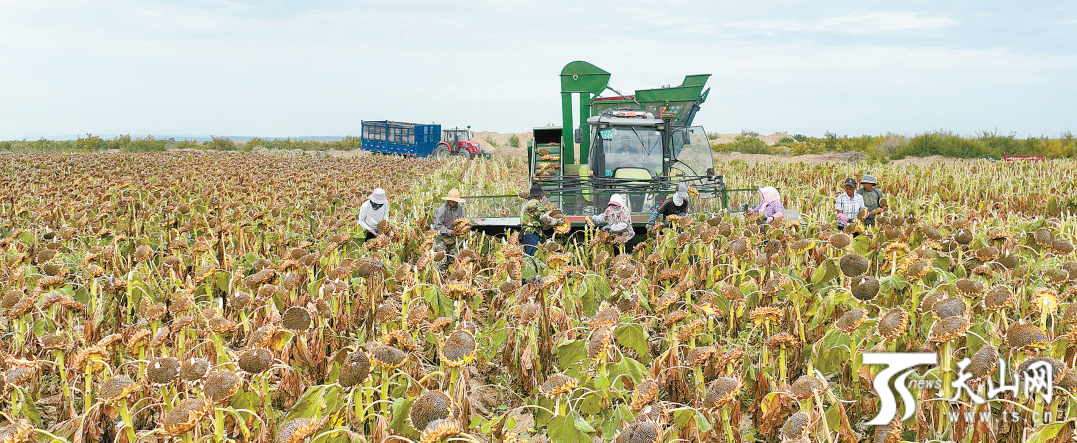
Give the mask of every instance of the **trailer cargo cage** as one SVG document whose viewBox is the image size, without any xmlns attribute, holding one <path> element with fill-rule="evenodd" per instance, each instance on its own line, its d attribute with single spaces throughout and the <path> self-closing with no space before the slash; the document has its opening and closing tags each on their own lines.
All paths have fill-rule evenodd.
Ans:
<svg viewBox="0 0 1077 443">
<path fill-rule="evenodd" d="M 426 157 L 432 155 L 441 139 L 441 124 L 421 124 L 389 121 L 385 121 L 362 121 L 362 132 L 361 141 L 363 150 L 387 154 L 392 154 L 419 157 Z"/>
</svg>

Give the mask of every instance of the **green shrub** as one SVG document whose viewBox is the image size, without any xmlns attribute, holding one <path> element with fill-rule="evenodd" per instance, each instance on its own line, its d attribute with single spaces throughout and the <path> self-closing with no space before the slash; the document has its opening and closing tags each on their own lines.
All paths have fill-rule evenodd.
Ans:
<svg viewBox="0 0 1077 443">
<path fill-rule="evenodd" d="M 779 143 L 786 144 L 790 144 L 795 143 L 798 141 L 790 137 L 782 137 L 779 141 Z"/>
<path fill-rule="evenodd" d="M 733 150 L 743 153 L 750 154 L 769 154 L 772 152 L 765 142 L 760 139 L 758 133 L 745 130 L 735 138 Z"/>
<path fill-rule="evenodd" d="M 89 134 L 88 133 L 85 138 L 80 136 L 75 142 L 75 146 L 76 150 L 89 152 L 94 151 L 100 151 L 108 149 L 108 143 L 100 137 Z"/>
<path fill-rule="evenodd" d="M 222 151 L 232 151 L 236 150 L 237 146 L 231 139 L 227 137 L 223 137 L 211 136 L 211 141 L 207 142 L 203 145 L 205 149 L 215 150 Z"/>
<path fill-rule="evenodd" d="M 498 146 L 494 139 L 490 136 L 485 136 L 484 141 L 492 147 L 496 147 Z"/>
<path fill-rule="evenodd" d="M 515 134 L 512 134 L 508 139 L 508 145 L 514 148 L 519 148 L 520 146 L 520 141 L 519 137 Z"/>
<path fill-rule="evenodd" d="M 337 150 L 346 151 L 356 150 L 361 148 L 361 138 L 354 136 L 346 136 L 343 140 L 339 141 L 335 141 L 327 143 L 329 149 L 333 149 Z"/>
<path fill-rule="evenodd" d="M 175 149 L 198 149 L 201 147 L 198 142 L 191 140 L 181 140 L 173 143 L 171 147 Z"/>
<path fill-rule="evenodd" d="M 918 135 L 910 140 L 908 144 L 896 150 L 892 157 L 898 159 L 911 155 L 921 157 L 936 155 L 964 158 L 978 158 L 991 155 L 992 152 L 973 140 L 966 139 L 945 130 Z"/>
</svg>

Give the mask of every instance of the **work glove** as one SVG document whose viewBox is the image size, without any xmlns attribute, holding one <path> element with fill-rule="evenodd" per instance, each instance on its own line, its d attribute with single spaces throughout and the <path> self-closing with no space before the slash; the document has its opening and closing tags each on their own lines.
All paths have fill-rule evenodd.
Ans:
<svg viewBox="0 0 1077 443">
<path fill-rule="evenodd" d="M 623 232 L 628 228 L 628 224 L 624 222 L 619 222 L 613 224 L 609 226 L 611 232 L 616 232 L 618 233 Z"/>
<path fill-rule="evenodd" d="M 844 225 L 848 223 L 849 222 L 849 218 L 846 214 L 842 213 L 837 215 L 837 219 L 840 224 Z"/>
<path fill-rule="evenodd" d="M 540 214 L 540 220 L 546 225 L 555 227 L 561 224 L 562 221 L 547 214 Z"/>
</svg>

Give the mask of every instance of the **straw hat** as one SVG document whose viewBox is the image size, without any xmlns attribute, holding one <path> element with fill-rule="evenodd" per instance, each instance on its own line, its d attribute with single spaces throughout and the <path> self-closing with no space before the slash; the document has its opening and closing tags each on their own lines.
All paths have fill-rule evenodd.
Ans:
<svg viewBox="0 0 1077 443">
<path fill-rule="evenodd" d="M 449 191 L 447 196 L 446 196 L 441 199 L 448 201 L 453 201 L 459 203 L 463 203 L 465 200 L 460 197 L 460 191 L 454 188 Z"/>
</svg>

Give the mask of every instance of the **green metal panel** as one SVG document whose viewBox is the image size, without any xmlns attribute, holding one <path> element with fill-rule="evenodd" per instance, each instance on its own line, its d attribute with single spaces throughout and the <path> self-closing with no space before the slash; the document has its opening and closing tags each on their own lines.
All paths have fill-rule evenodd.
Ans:
<svg viewBox="0 0 1077 443">
<path fill-rule="evenodd" d="M 598 95 L 606 89 L 611 74 L 585 61 L 575 61 L 568 64 L 564 67 L 560 76 L 561 80 L 561 92 L 575 92 L 580 93 L 585 92 Z"/>
<path fill-rule="evenodd" d="M 590 130 L 587 124 L 587 120 L 590 116 L 590 105 L 592 98 L 590 93 L 580 93 L 580 122 L 579 126 L 581 133 L 581 142 L 579 148 L 579 159 L 578 163 L 586 163 L 589 157 L 590 143 Z"/>
<path fill-rule="evenodd" d="M 584 61 L 575 61 L 566 65 L 560 74 L 562 98 L 563 125 L 563 137 L 565 148 L 563 154 L 566 162 L 577 163 L 574 146 L 573 130 L 576 126 L 573 121 L 571 98 L 572 93 L 579 93 L 581 119 L 579 127 L 586 126 L 586 120 L 590 115 L 590 105 L 591 97 L 602 93 L 607 87 L 610 74 L 594 65 Z M 578 163 L 585 163 L 589 152 L 589 132 L 585 128 L 582 132 L 582 142 L 580 147 Z"/>
<path fill-rule="evenodd" d="M 699 75 L 687 75 L 681 86 L 701 86 L 705 85 L 711 74 L 701 74 Z"/>
<path fill-rule="evenodd" d="M 562 128 L 563 162 L 567 163 L 576 161 L 574 159 L 575 155 L 573 134 L 572 107 L 572 94 L 569 92 L 561 92 L 562 102 L 563 123 Z"/>
</svg>

